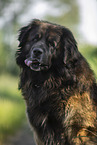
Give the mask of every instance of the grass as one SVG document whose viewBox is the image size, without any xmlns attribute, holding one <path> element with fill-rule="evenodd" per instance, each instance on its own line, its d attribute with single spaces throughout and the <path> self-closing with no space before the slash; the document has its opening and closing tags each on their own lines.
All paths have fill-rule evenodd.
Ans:
<svg viewBox="0 0 97 145">
<path fill-rule="evenodd" d="M 15 78 L 9 75 L 4 75 L 0 76 L 0 144 L 2 144 L 2 142 L 6 141 L 7 137 L 14 133 L 21 125 L 23 121 L 24 119 L 25 121 L 25 106 L 23 102 L 23 100 L 20 94 L 20 93 L 17 88 L 18 82 L 17 78 Z"/>
</svg>

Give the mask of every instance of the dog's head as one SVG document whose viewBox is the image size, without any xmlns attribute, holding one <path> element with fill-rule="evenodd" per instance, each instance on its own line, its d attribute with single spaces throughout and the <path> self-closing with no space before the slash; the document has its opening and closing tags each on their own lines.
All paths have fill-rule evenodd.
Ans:
<svg viewBox="0 0 97 145">
<path fill-rule="evenodd" d="M 66 28 L 59 25 L 54 24 L 46 22 L 47 21 L 33 20 L 29 25 L 20 29 L 19 42 L 19 48 L 16 54 L 17 54 L 17 59 L 16 57 L 17 64 L 21 66 L 21 67 L 26 66 L 30 68 L 31 70 L 35 71 L 48 70 L 52 65 L 53 61 L 62 61 L 59 63 L 63 63 L 67 64 L 70 60 L 77 59 L 78 50 L 77 49 L 76 42 L 71 32 L 67 29 Z"/>
</svg>

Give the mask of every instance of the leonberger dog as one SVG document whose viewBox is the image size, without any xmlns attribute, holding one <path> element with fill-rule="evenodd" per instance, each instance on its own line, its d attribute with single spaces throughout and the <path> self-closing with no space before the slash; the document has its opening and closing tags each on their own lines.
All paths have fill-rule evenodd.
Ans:
<svg viewBox="0 0 97 145">
<path fill-rule="evenodd" d="M 35 135 L 36 144 L 39 145 L 97 145 L 97 118 L 96 114 L 97 96 L 97 86 L 95 78 L 93 73 L 89 65 L 86 60 L 81 54 L 78 50 L 76 41 L 71 31 L 63 26 L 62 26 L 45 21 L 41 21 L 36 19 L 34 19 L 30 24 L 21 28 L 19 32 L 19 47 L 16 53 L 16 63 L 21 67 L 20 82 L 19 87 L 21 90 L 25 100 L 27 108 L 27 112 L 28 118 Z"/>
</svg>

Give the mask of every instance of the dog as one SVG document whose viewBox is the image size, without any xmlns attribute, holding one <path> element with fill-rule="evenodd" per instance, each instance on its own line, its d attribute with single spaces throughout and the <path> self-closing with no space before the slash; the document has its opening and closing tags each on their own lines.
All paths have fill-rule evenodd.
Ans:
<svg viewBox="0 0 97 145">
<path fill-rule="evenodd" d="M 95 78 L 93 72 L 90 67 L 86 60 L 81 54 L 78 50 L 77 43 L 72 33 L 69 29 L 62 26 L 45 21 L 37 20 L 39 19 L 34 19 L 31 23 L 26 26 L 22 27 L 19 32 L 19 38 L 18 36 L 19 44 L 18 49 L 16 53 L 16 62 L 21 69 L 19 88 L 21 89 L 27 108 L 27 113 L 29 121 L 34 132 L 36 143 L 38 145 L 97 145 L 97 118 L 96 113 L 97 109 L 96 104 L 97 106 L 97 86 Z"/>
</svg>

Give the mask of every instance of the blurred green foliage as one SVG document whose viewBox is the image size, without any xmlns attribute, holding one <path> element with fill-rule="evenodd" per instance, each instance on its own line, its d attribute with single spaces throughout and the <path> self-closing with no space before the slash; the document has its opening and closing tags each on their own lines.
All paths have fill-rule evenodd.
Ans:
<svg viewBox="0 0 97 145">
<path fill-rule="evenodd" d="M 97 47 L 92 46 L 88 45 L 87 45 L 82 46 L 81 44 L 80 49 L 80 51 L 86 59 L 90 65 L 91 68 L 94 72 L 96 79 L 97 77 Z"/>
<path fill-rule="evenodd" d="M 16 65 L 15 58 L 16 45 L 13 44 L 12 48 L 9 43 L 5 42 L 4 38 L 4 34 L 5 35 L 3 31 L 0 31 L 0 73 L 5 73 L 5 72 L 15 75 L 17 75 L 18 71 L 18 69 Z"/>
<path fill-rule="evenodd" d="M 25 106 L 22 98 L 19 91 L 18 91 L 17 87 L 18 83 L 17 78 L 13 77 L 9 75 L 1 75 L 0 78 L 0 143 L 3 143 L 1 142 L 6 141 L 7 137 L 11 135 L 20 127 L 22 123 L 25 119 Z"/>
</svg>

